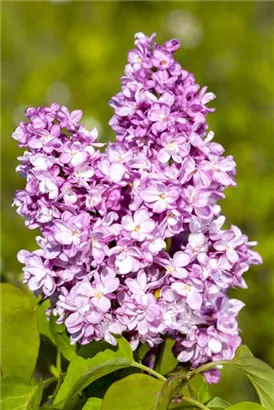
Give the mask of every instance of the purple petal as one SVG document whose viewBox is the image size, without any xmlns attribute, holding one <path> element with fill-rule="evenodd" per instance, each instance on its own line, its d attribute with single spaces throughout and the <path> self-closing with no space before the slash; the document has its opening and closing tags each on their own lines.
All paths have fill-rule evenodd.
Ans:
<svg viewBox="0 0 274 410">
<path fill-rule="evenodd" d="M 191 309 L 197 310 L 195 309 L 200 309 L 202 305 L 202 298 L 200 294 L 194 291 L 188 291 L 187 298 L 186 300 Z"/>
</svg>

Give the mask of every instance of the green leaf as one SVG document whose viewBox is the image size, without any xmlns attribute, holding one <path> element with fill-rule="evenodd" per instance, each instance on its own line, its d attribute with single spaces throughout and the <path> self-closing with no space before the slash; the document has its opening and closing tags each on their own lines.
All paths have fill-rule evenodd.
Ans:
<svg viewBox="0 0 274 410">
<path fill-rule="evenodd" d="M 157 361 L 155 369 L 158 372 L 164 375 L 168 374 L 169 373 L 173 370 L 175 369 L 179 362 L 177 360 L 174 355 L 172 351 L 172 348 L 175 343 L 175 339 L 168 338 L 164 341 L 163 346 L 160 347 L 161 351 L 161 352 Z"/>
<path fill-rule="evenodd" d="M 197 374 L 192 378 L 188 380 L 183 388 L 182 393 L 185 395 L 195 396 L 197 399 L 200 390 L 200 396 L 207 396 L 210 394 L 207 394 L 208 389 L 207 384 L 204 377 L 200 374 Z M 209 396 L 207 400 L 209 400 Z"/>
<path fill-rule="evenodd" d="M 54 402 L 54 404 L 60 404 L 60 402 L 67 402 L 87 386 L 102 376 L 120 369 L 134 365 L 132 350 L 128 342 L 123 337 L 117 338 L 118 346 L 118 350 L 115 350 L 110 344 L 108 349 L 98 353 L 94 357 L 87 359 L 83 359 L 82 357 L 75 355 L 72 359 L 68 367 L 66 376 Z"/>
<path fill-rule="evenodd" d="M 232 405 L 228 402 L 220 398 L 216 397 L 215 397 L 206 404 L 206 406 L 210 409 L 215 410 L 217 410 L 228 409 L 226 408 Z"/>
<path fill-rule="evenodd" d="M 234 361 L 235 365 L 245 373 L 250 380 L 256 390 L 262 404 L 266 409 L 270 410 L 274 410 L 274 391 L 273 387 L 274 377 L 274 371 L 269 365 L 258 359 L 253 357 L 246 358 L 241 358 Z"/>
<path fill-rule="evenodd" d="M 208 383 L 204 380 L 203 380 L 202 384 L 198 390 L 197 395 L 197 400 L 202 403 L 204 403 L 208 402 L 209 399 L 210 401 L 211 396 L 210 396 Z"/>
<path fill-rule="evenodd" d="M 189 395 L 197 397 L 200 391 L 201 398 L 205 401 L 209 400 L 210 397 L 207 384 L 203 376 L 199 374 L 195 375 L 191 380 L 187 378 L 189 371 L 182 368 L 176 373 L 169 377 L 163 385 L 163 387 L 154 406 L 154 410 L 166 410 L 167 406 L 170 404 L 171 400 L 179 397 L 182 395 Z M 181 405 L 186 408 L 190 405 L 186 404 Z"/>
<path fill-rule="evenodd" d="M 99 378 L 110 373 L 123 368 L 130 366 L 130 364 L 127 359 L 123 358 L 116 358 L 113 356 L 110 358 L 108 354 L 105 352 L 96 356 L 97 360 L 89 359 L 81 359 L 81 363 L 75 356 L 71 362 L 68 369 L 67 375 L 60 389 L 55 402 L 59 403 L 58 400 L 65 400 L 66 403 L 90 384 Z M 75 380 L 76 373 L 80 374 L 79 378 Z M 75 383 L 71 384 L 72 379 Z M 98 364 L 96 365 L 95 361 L 98 361 Z"/>
<path fill-rule="evenodd" d="M 103 398 L 111 384 L 112 384 L 117 381 L 134 373 L 139 373 L 142 371 L 141 370 L 131 366 L 132 367 L 127 367 L 107 374 L 93 382 L 84 389 L 84 393 L 85 397 L 92 397 Z"/>
<path fill-rule="evenodd" d="M 142 374 L 134 374 L 112 384 L 108 390 L 103 400 L 101 410 L 153 410 L 157 397 L 164 383 L 152 377 Z"/>
<path fill-rule="evenodd" d="M 66 329 L 63 325 L 59 325 L 56 323 L 56 319 L 52 314 L 50 317 L 50 329 L 58 349 L 68 361 L 71 361 L 74 356 L 76 352 L 76 345 L 71 345 L 70 343 L 70 339 L 66 331 Z"/>
<path fill-rule="evenodd" d="M 254 357 L 250 349 L 245 345 L 240 345 L 237 350 L 234 358 L 233 361 L 236 361 L 243 358 L 247 358 Z"/>
<path fill-rule="evenodd" d="M 134 363 L 133 352 L 133 351 L 130 345 L 126 339 L 120 336 L 118 336 L 116 337 L 118 345 L 118 349 L 119 355 L 121 355 L 125 358 L 129 360 L 130 362 Z"/>
<path fill-rule="evenodd" d="M 1 364 L 3 375 L 12 375 L 17 376 L 27 382 L 30 381 L 37 360 L 40 340 L 37 320 L 35 299 L 30 297 L 26 292 L 9 284 L 1 284 L 1 322 L 2 335 L 1 358 Z"/>
<path fill-rule="evenodd" d="M 153 410 L 166 410 L 172 399 L 178 395 L 182 389 L 183 386 L 185 382 L 182 378 L 181 376 L 176 375 L 168 378 L 163 384 L 162 388 L 157 397 L 156 401 L 154 405 Z"/>
<path fill-rule="evenodd" d="M 138 354 L 139 360 L 141 360 L 142 361 L 150 350 L 151 350 L 151 347 L 146 343 L 142 343 L 138 348 Z"/>
<path fill-rule="evenodd" d="M 252 402 L 242 402 L 230 406 L 225 409 L 228 410 L 265 410 L 265 408 L 260 405 L 260 404 Z"/>
<path fill-rule="evenodd" d="M 87 400 L 87 399 L 82 398 L 78 397 L 76 397 L 64 408 L 62 409 L 65 410 L 79 410 L 84 408 L 82 407 L 86 404 Z M 41 410 L 58 410 L 61 408 L 53 406 L 48 406 L 44 407 L 44 406 L 39 409 Z"/>
<path fill-rule="evenodd" d="M 92 397 L 94 398 L 89 398 L 88 400 L 82 409 L 83 410 L 100 410 L 101 408 L 102 403 L 102 399 L 96 398 Z"/>
<path fill-rule="evenodd" d="M 77 355 L 82 357 L 86 359 L 94 357 L 97 354 L 110 349 L 115 351 L 115 348 L 110 345 L 110 344 L 106 342 L 101 340 L 102 341 L 93 341 L 86 345 L 81 345 L 77 351 Z"/>
<path fill-rule="evenodd" d="M 79 396 L 75 396 L 65 407 L 61 407 L 57 405 L 55 407 L 55 405 L 44 407 L 44 406 L 39 409 L 42 410 L 60 410 L 61 408 L 64 410 L 79 410 L 84 408 L 82 407 L 86 404 L 87 400 L 86 398 L 80 398 Z"/>
<path fill-rule="evenodd" d="M 50 307 L 50 301 L 46 300 L 37 307 L 37 313 L 38 325 L 40 334 L 44 335 L 45 336 L 55 345 L 55 340 L 50 329 L 50 323 L 45 313 L 46 309 Z"/>
<path fill-rule="evenodd" d="M 43 383 L 42 381 L 37 385 L 33 387 L 27 384 L 21 379 L 17 377 L 13 376 L 6 376 L 1 379 L 1 410 L 35 410 L 39 409 L 43 388 Z"/>
<path fill-rule="evenodd" d="M 269 365 L 258 359 L 254 357 L 249 349 L 245 346 L 241 346 L 238 350 L 235 358 L 231 361 L 221 361 L 220 363 L 224 364 L 233 365 L 242 370 L 247 376 L 253 385 L 256 390 L 260 400 L 261 404 L 268 410 L 274 410 L 274 391 L 273 387 L 274 375 L 274 371 Z M 213 362 L 202 366 L 195 371 L 207 370 L 212 367 L 217 365 Z"/>
</svg>

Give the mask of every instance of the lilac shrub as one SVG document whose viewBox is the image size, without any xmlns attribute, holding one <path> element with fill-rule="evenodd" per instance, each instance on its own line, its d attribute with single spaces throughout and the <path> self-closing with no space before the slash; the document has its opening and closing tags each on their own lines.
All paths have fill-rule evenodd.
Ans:
<svg viewBox="0 0 274 410">
<path fill-rule="evenodd" d="M 134 349 L 146 342 L 152 347 L 160 344 L 167 335 L 175 340 L 174 353 L 180 362 L 188 363 L 194 368 L 210 361 L 233 358 L 240 341 L 237 316 L 244 304 L 227 296 L 228 290 L 236 287 L 247 288 L 243 275 L 251 265 L 261 263 L 261 258 L 252 248 L 256 243 L 250 242 L 237 226 L 224 228 L 225 219 L 218 201 L 224 198 L 225 187 L 235 186 L 235 163 L 232 156 L 224 156 L 224 147 L 213 141 L 214 133 L 208 130 L 206 115 L 214 110 L 206 105 L 216 96 L 197 85 L 192 74 L 183 69 L 173 56 L 180 44 L 176 39 L 159 46 L 152 37 L 139 33 L 135 36 L 136 49 L 129 51 L 125 74 L 121 80 L 121 91 L 111 99 L 110 105 L 115 111 L 109 123 L 116 135 L 116 143 L 108 143 L 104 151 L 100 149 L 104 144 L 98 143 L 96 129 L 89 131 L 79 123 L 82 113 L 78 110 L 71 112 L 55 103 L 47 107 L 26 109 L 27 122 L 21 123 L 12 136 L 26 149 L 16 170 L 26 179 L 25 189 L 17 191 L 14 201 L 18 214 L 24 216 L 28 229 L 40 228 L 40 235 L 36 238 L 39 249 L 33 252 L 20 251 L 17 259 L 24 264 L 24 281 L 32 291 L 50 299 L 53 313 L 59 323 L 64 323 L 73 343 L 86 344 L 94 340 L 103 340 L 116 345 L 115 334 L 123 334 Z M 218 371 L 214 369 L 206 373 L 207 380 L 213 383 L 219 380 Z"/>
</svg>

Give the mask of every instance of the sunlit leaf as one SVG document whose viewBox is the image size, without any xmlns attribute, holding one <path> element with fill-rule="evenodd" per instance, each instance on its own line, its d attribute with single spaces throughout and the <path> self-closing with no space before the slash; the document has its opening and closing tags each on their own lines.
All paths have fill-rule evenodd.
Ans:
<svg viewBox="0 0 274 410">
<path fill-rule="evenodd" d="M 227 408 L 232 405 L 228 402 L 220 398 L 216 397 L 215 397 L 206 404 L 206 406 L 210 409 L 214 410 L 218 410 L 227 409 Z"/>
<path fill-rule="evenodd" d="M 89 398 L 88 400 L 82 409 L 83 410 L 101 410 L 102 399 L 96 398 L 92 397 L 94 398 Z"/>
<path fill-rule="evenodd" d="M 240 345 L 237 350 L 235 356 L 233 360 L 236 361 L 240 359 L 245 358 L 254 357 L 250 349 L 245 345 Z"/>
<path fill-rule="evenodd" d="M 265 410 L 265 408 L 259 404 L 258 403 L 248 402 L 242 402 L 230 406 L 225 409 L 228 410 Z"/>
<path fill-rule="evenodd" d="M 274 380 L 274 370 L 267 364 L 259 359 L 255 358 L 247 347 L 243 346 L 242 348 L 238 350 L 237 356 L 231 361 L 223 361 L 223 364 L 227 365 L 231 365 L 235 366 L 243 371 L 247 376 L 253 385 L 256 390 L 259 397 L 261 403 L 266 409 L 270 410 L 274 410 L 274 390 L 273 386 Z M 215 367 L 214 362 L 207 364 L 207 369 Z"/>
<path fill-rule="evenodd" d="M 132 351 L 129 350 L 130 346 L 124 338 L 117 338 L 118 344 L 118 349 L 114 349 L 110 344 L 109 348 L 96 354 L 95 356 L 89 359 L 85 359 L 77 355 L 74 356 L 71 361 L 67 370 L 67 374 L 54 402 L 58 404 L 63 401 L 67 402 L 91 383 L 107 374 L 123 368 L 131 366 L 134 362 L 133 360 Z"/>
<path fill-rule="evenodd" d="M 209 391 L 209 386 L 205 379 L 198 390 L 197 395 L 197 397 L 198 401 L 202 403 L 206 403 L 211 397 Z"/>
<path fill-rule="evenodd" d="M 43 388 L 43 383 L 41 382 L 35 386 L 31 386 L 27 384 L 21 379 L 17 377 L 11 376 L 6 376 L 1 379 L 1 397 L 0 402 L 1 406 L 1 410 L 35 410 L 39 409 Z"/>
<path fill-rule="evenodd" d="M 26 292 L 9 284 L 1 284 L 1 324 L 2 334 L 1 357 L 1 364 L 3 375 L 12 375 L 17 376 L 28 382 L 30 379 L 34 370 L 38 354 L 40 340 L 37 320 L 35 299 L 30 297 Z"/>
<path fill-rule="evenodd" d="M 112 384 L 108 390 L 103 400 L 101 410 L 153 410 L 157 396 L 164 383 L 152 377 L 142 374 L 134 374 Z"/>
<path fill-rule="evenodd" d="M 37 313 L 38 325 L 40 334 L 42 334 L 47 337 L 54 344 L 56 344 L 55 340 L 52 333 L 50 329 L 50 323 L 45 313 L 46 309 L 50 307 L 50 301 L 46 300 L 37 307 Z"/>
<path fill-rule="evenodd" d="M 131 362 L 134 362 L 133 353 L 132 349 L 130 345 L 126 339 L 122 337 L 118 336 L 117 337 L 118 347 L 119 354 L 126 358 L 127 359 Z"/>
<path fill-rule="evenodd" d="M 260 399 L 261 403 L 266 409 L 270 410 L 274 410 L 274 390 L 273 386 L 274 380 L 274 371 L 269 365 L 262 361 L 258 359 L 253 357 L 243 358 L 235 360 L 235 365 L 245 373 L 250 380 L 257 392 Z"/>
</svg>

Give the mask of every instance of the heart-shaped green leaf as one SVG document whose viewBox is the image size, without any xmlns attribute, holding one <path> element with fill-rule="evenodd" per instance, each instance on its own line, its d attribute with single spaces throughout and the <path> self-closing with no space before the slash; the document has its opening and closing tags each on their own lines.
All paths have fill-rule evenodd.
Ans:
<svg viewBox="0 0 274 410">
<path fill-rule="evenodd" d="M 38 325 L 36 314 L 36 300 L 23 290 L 17 288 L 9 284 L 1 284 L 1 330 L 2 328 L 1 363 L 2 371 L 4 375 L 12 375 L 17 376 L 27 382 L 30 380 L 35 367 L 36 361 L 38 356 L 39 344 L 40 343 Z"/>
<path fill-rule="evenodd" d="M 274 391 L 273 387 L 274 379 L 274 371 L 269 365 L 262 361 L 254 357 L 249 349 L 245 346 L 241 346 L 238 350 L 235 357 L 232 361 L 225 360 L 220 362 L 221 364 L 228 365 L 233 365 L 242 370 L 247 376 L 255 388 L 260 399 L 261 404 L 268 410 L 274 410 Z M 216 366 L 214 362 L 207 364 L 194 371 L 196 373 L 207 370 Z"/>
<path fill-rule="evenodd" d="M 40 334 L 41 334 L 45 336 L 55 345 L 56 343 L 52 333 L 50 329 L 50 324 L 49 320 L 48 320 L 45 312 L 50 306 L 50 300 L 46 300 L 38 306 L 37 307 L 37 313 L 38 325 Z"/>
<path fill-rule="evenodd" d="M 220 398 L 216 397 L 215 397 L 206 404 L 206 405 L 209 409 L 216 410 L 220 410 L 227 409 L 227 408 L 232 405 L 228 402 Z"/>
<path fill-rule="evenodd" d="M 105 375 L 120 369 L 134 365 L 132 350 L 128 342 L 122 337 L 117 337 L 118 345 L 118 349 L 115 350 L 111 345 L 106 349 L 98 353 L 93 357 L 88 359 L 85 359 L 77 355 L 73 357 L 68 367 L 66 376 L 54 402 L 54 406 L 57 402 L 58 407 L 63 402 L 67 403 L 73 397 L 90 384 L 99 378 Z"/>
<path fill-rule="evenodd" d="M 96 398 L 92 397 L 94 398 L 89 398 L 82 409 L 83 410 L 101 410 L 102 400 L 103 399 Z"/>
<path fill-rule="evenodd" d="M 265 410 L 265 408 L 260 405 L 260 404 L 252 402 L 242 402 L 230 406 L 225 409 L 228 410 Z"/>
<path fill-rule="evenodd" d="M 42 397 L 43 385 L 42 380 L 37 386 L 31 386 L 27 384 L 21 379 L 17 377 L 11 376 L 6 376 L 1 379 L 1 397 L 0 401 L 1 405 L 1 410 L 35 410 L 39 409 L 40 402 Z"/>
<path fill-rule="evenodd" d="M 233 361 L 236 361 L 240 359 L 245 358 L 254 357 L 250 349 L 245 345 L 240 345 L 237 350 L 234 358 Z"/>
<path fill-rule="evenodd" d="M 255 388 L 260 399 L 261 403 L 266 409 L 270 410 L 274 410 L 274 390 L 273 386 L 274 380 L 274 371 L 269 365 L 262 361 L 256 358 L 252 357 L 245 358 L 241 358 L 234 361 L 236 366 L 244 372 L 250 380 Z"/>
<path fill-rule="evenodd" d="M 103 400 L 101 410 L 153 410 L 157 397 L 164 383 L 152 377 L 142 374 L 134 374 L 112 384 L 108 390 Z"/>
<path fill-rule="evenodd" d="M 203 381 L 199 389 L 198 388 L 197 397 L 198 401 L 202 403 L 206 403 L 209 399 L 210 401 L 211 395 L 210 397 L 208 382 L 207 384 L 206 380 L 203 380 Z"/>
</svg>

